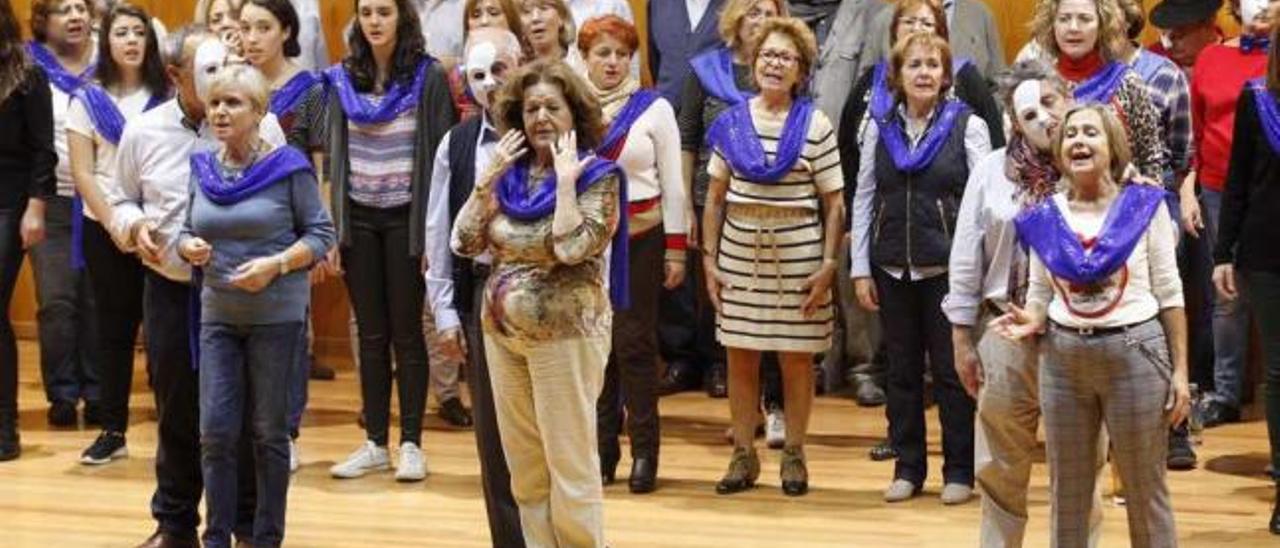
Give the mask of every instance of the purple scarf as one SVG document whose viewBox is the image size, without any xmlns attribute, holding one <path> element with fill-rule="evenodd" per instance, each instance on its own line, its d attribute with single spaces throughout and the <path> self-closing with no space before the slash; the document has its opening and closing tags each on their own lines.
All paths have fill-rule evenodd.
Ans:
<svg viewBox="0 0 1280 548">
<path fill-rule="evenodd" d="M 1273 153 L 1280 155 L 1280 107 L 1277 103 L 1277 99 L 1266 87 L 1265 77 L 1249 81 L 1247 85 L 1252 92 L 1261 127 L 1266 138 L 1271 147 Z"/>
<path fill-rule="evenodd" d="M 945 99 L 939 109 L 931 126 L 926 130 L 926 134 L 915 148 L 911 148 L 903 125 L 890 116 L 875 119 L 879 132 L 879 143 L 886 148 L 898 170 L 907 173 L 916 173 L 929 167 L 940 151 L 953 130 L 957 120 L 961 115 L 969 112 L 969 108 L 957 99 Z"/>
<path fill-rule="evenodd" d="M 322 79 L 311 71 L 302 71 L 297 74 L 271 95 L 269 107 L 269 111 L 280 117 L 293 110 L 311 89 L 314 85 L 322 83 Z"/>
<path fill-rule="evenodd" d="M 642 89 L 633 93 L 611 123 L 604 137 L 603 141 L 597 148 L 597 154 L 602 157 L 611 161 L 616 161 L 624 148 L 633 123 L 661 96 L 655 91 Z"/>
<path fill-rule="evenodd" d="M 689 60 L 690 67 L 705 90 L 713 96 L 730 105 L 735 105 L 746 101 L 752 95 L 739 90 L 734 76 L 732 52 L 728 48 L 720 47 L 700 53 Z"/>
<path fill-rule="evenodd" d="M 91 64 L 79 75 L 73 75 L 64 68 L 53 53 L 42 44 L 31 40 L 27 45 L 27 50 L 34 63 L 42 69 L 51 83 L 64 93 L 71 95 L 75 90 L 89 82 L 96 69 L 96 63 Z"/>
<path fill-rule="evenodd" d="M 85 107 L 97 133 L 106 141 L 114 145 L 118 145 L 126 122 L 116 103 L 104 89 L 94 83 L 87 83 L 72 92 L 73 96 L 80 100 Z M 72 236 L 71 263 L 73 269 L 82 270 L 86 265 L 83 246 L 84 216 L 84 202 L 77 192 L 73 197 L 71 222 Z M 152 95 L 144 108 L 144 112 L 153 108 L 166 100 L 163 96 Z"/>
<path fill-rule="evenodd" d="M 389 86 L 381 101 L 375 105 L 356 91 L 348 73 L 341 64 L 334 65 L 325 71 L 325 77 L 329 85 L 336 91 L 343 110 L 349 120 L 359 125 L 383 124 L 391 121 L 403 113 L 416 107 L 422 94 L 429 68 L 435 60 L 426 55 L 417 68 L 411 85 L 406 86 L 397 81 Z"/>
<path fill-rule="evenodd" d="M 279 182 L 296 172 L 312 169 L 312 165 L 305 155 L 293 147 L 284 146 L 276 149 L 260 159 L 243 171 L 239 177 L 228 180 L 222 176 L 214 152 L 210 151 L 193 154 L 190 161 L 191 172 L 195 175 L 199 187 L 206 198 L 218 205 L 234 205 Z"/>
<path fill-rule="evenodd" d="M 1095 73 L 1080 83 L 1074 90 L 1073 94 L 1075 99 L 1082 103 L 1109 103 L 1112 97 L 1123 81 L 1124 75 L 1128 69 L 1126 65 L 1118 61 L 1112 61 L 1104 66 Z"/>
<path fill-rule="evenodd" d="M 1036 252 L 1049 271 L 1056 277 L 1078 284 L 1091 284 L 1109 277 L 1125 264 L 1165 198 L 1166 191 L 1162 187 L 1139 184 L 1127 184 L 1111 205 L 1094 245 L 1086 251 L 1077 234 L 1072 230 L 1053 199 L 1047 199 L 1037 206 L 1024 210 L 1015 220 L 1019 240 Z"/>
<path fill-rule="evenodd" d="M 770 164 L 751 116 L 749 102 L 744 102 L 729 108 L 719 115 L 708 130 L 706 140 L 709 146 L 719 152 L 740 177 L 758 183 L 776 183 L 791 171 L 803 151 L 813 111 L 812 101 L 805 96 L 794 100 L 788 113 L 778 144 L 774 161 Z"/>
<path fill-rule="evenodd" d="M 889 67 L 887 62 L 881 61 L 873 67 L 871 96 L 868 105 L 868 111 L 874 120 L 888 115 L 893 107 L 895 100 L 894 95 L 887 82 L 887 75 Z M 957 57 L 952 60 L 952 80 L 956 81 L 961 70 L 972 63 L 968 58 Z"/>
<path fill-rule="evenodd" d="M 614 162 L 597 158 L 588 164 L 576 181 L 576 192 L 581 194 L 612 173 L 618 177 L 619 200 L 618 211 L 618 222 L 612 243 L 610 261 L 610 297 L 616 311 L 630 309 L 628 246 L 629 242 L 627 182 L 624 171 Z M 521 222 L 534 222 L 553 214 L 556 204 L 556 177 L 553 170 L 536 188 L 530 189 L 529 159 L 521 159 L 499 179 L 495 192 L 501 210 L 504 215 Z M 579 152 L 580 157 L 586 154 Z"/>
</svg>

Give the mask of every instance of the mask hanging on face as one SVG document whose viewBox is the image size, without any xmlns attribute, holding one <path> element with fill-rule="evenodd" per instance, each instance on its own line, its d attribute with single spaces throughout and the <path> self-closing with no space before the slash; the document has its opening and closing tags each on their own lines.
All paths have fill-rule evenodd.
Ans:
<svg viewBox="0 0 1280 548">
<path fill-rule="evenodd" d="M 485 42 L 474 45 L 468 52 L 464 68 L 468 85 L 475 100 L 483 108 L 487 110 L 490 106 L 489 96 L 499 85 L 493 74 L 492 68 L 497 60 L 497 50 L 493 43 Z"/>
<path fill-rule="evenodd" d="M 1037 80 L 1029 80 L 1023 82 L 1016 87 L 1013 96 L 1014 109 L 1016 117 L 1016 124 L 1028 142 L 1038 149 L 1047 149 L 1051 139 L 1050 133 L 1051 115 L 1047 109 L 1041 104 L 1042 90 L 1041 82 Z"/>
</svg>

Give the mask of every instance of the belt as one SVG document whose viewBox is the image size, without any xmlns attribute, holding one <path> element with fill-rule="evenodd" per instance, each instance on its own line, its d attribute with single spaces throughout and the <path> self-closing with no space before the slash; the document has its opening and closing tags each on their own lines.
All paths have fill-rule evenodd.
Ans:
<svg viewBox="0 0 1280 548">
<path fill-rule="evenodd" d="M 1101 337 L 1125 333 L 1130 330 L 1151 320 L 1149 317 L 1148 319 L 1126 325 L 1109 327 L 1076 327 L 1066 326 L 1056 322 L 1050 321 L 1050 325 L 1054 329 L 1062 331 L 1083 337 Z"/>
</svg>

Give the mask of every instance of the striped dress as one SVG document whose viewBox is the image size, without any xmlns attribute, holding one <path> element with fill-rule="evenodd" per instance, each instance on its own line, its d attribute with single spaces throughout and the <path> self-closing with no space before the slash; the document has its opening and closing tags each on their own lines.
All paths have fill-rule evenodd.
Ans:
<svg viewBox="0 0 1280 548">
<path fill-rule="evenodd" d="M 829 295 L 811 318 L 804 317 L 799 308 L 809 292 L 800 287 L 822 265 L 825 234 L 820 209 L 820 194 L 842 191 L 843 181 L 836 139 L 830 121 L 815 109 L 808 127 L 805 146 L 791 172 L 775 183 L 758 183 L 740 178 L 717 150 L 707 166 L 712 179 L 729 179 L 726 214 L 719 242 L 717 265 L 727 284 L 721 287 L 722 310 L 717 319 L 717 338 L 724 346 L 756 350 L 813 353 L 826 351 L 830 346 L 834 313 Z M 784 122 L 760 111 L 753 103 L 751 116 L 768 160 L 773 160 Z"/>
</svg>

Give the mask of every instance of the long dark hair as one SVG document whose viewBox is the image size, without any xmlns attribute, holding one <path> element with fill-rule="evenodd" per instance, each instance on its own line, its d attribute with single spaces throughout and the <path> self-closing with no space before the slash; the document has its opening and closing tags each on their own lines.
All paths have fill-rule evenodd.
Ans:
<svg viewBox="0 0 1280 548">
<path fill-rule="evenodd" d="M 398 14 L 396 30 L 396 42 L 387 84 L 394 82 L 407 84 L 413 79 L 418 65 L 426 55 L 424 40 L 415 8 L 408 0 L 394 0 Z M 343 61 L 343 66 L 350 75 L 356 91 L 368 93 L 373 90 L 377 76 L 377 65 L 373 56 L 372 47 L 361 30 L 358 18 L 361 0 L 353 0 L 357 19 L 349 32 L 348 39 L 350 53 Z"/>
<path fill-rule="evenodd" d="M 296 10 L 289 0 L 246 0 L 241 6 L 241 13 L 246 5 L 253 5 L 268 11 L 277 21 L 282 29 L 289 29 L 289 36 L 283 44 L 283 55 L 287 58 L 297 57 L 302 54 L 298 38 L 300 23 Z"/>
<path fill-rule="evenodd" d="M 98 46 L 98 61 L 95 77 L 102 86 L 109 87 L 119 82 L 122 77 L 122 71 L 112 56 L 110 42 L 110 32 L 115 20 L 121 17 L 130 17 L 138 19 L 143 22 L 146 32 L 142 70 L 142 81 L 153 96 L 167 96 L 169 91 L 169 83 L 164 70 L 164 62 L 160 55 L 159 42 L 151 18 L 143 8 L 122 2 L 111 7 L 104 16 L 99 29 Z"/>
<path fill-rule="evenodd" d="M 20 27 L 12 7 L 10 0 L 0 0 L 0 102 L 4 101 L 25 82 L 29 61 L 22 40 Z"/>
</svg>

